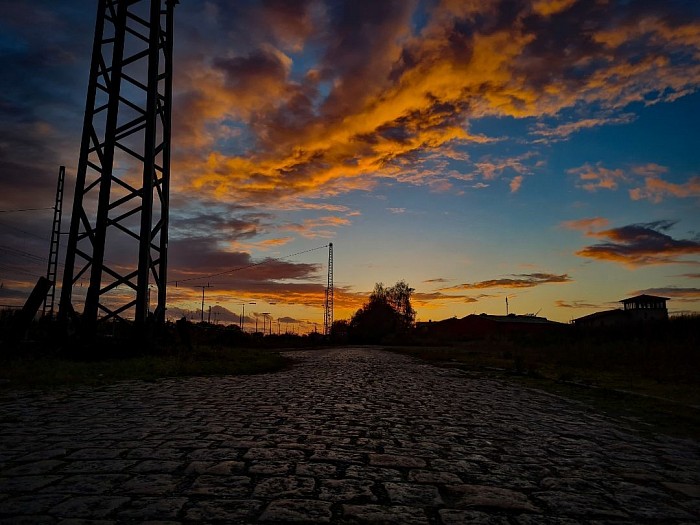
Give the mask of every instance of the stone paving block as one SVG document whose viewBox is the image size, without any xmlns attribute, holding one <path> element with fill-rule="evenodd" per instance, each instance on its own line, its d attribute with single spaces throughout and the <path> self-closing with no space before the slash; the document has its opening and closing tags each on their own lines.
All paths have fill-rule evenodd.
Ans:
<svg viewBox="0 0 700 525">
<path fill-rule="evenodd" d="M 125 452 L 124 450 L 109 448 L 83 448 L 70 453 L 65 459 L 74 460 L 78 459 L 87 460 L 92 460 L 115 459 L 119 458 L 120 455 Z"/>
<path fill-rule="evenodd" d="M 0 518 L 0 525 L 53 525 L 57 523 L 57 520 L 50 516 L 44 515 L 30 515 L 26 516 L 17 516 L 10 518 Z"/>
<path fill-rule="evenodd" d="M 309 523 L 330 523 L 332 515 L 331 508 L 331 503 L 317 500 L 286 500 L 282 499 L 271 502 L 260 517 L 260 521 L 264 522 Z"/>
<path fill-rule="evenodd" d="M 128 459 L 140 459 L 163 460 L 171 460 L 176 461 L 185 459 L 185 452 L 179 449 L 167 447 L 158 447 L 160 448 L 146 449 L 132 449 L 125 453 L 125 457 Z"/>
<path fill-rule="evenodd" d="M 264 448 L 251 448 L 244 454 L 243 458 L 247 460 L 285 461 L 299 460 L 304 458 L 304 454 L 302 451 L 290 449 Z"/>
<path fill-rule="evenodd" d="M 36 461 L 63 458 L 66 456 L 67 452 L 65 448 L 51 448 L 49 449 L 39 450 L 28 453 L 20 456 L 16 458 L 17 461 L 22 462 Z"/>
<path fill-rule="evenodd" d="M 245 472 L 245 463 L 240 461 L 224 461 L 220 462 L 216 462 L 204 471 L 208 474 L 220 475 L 224 475 L 239 474 Z"/>
<path fill-rule="evenodd" d="M 156 498 L 134 498 L 125 505 L 118 513 L 119 520 L 130 520 L 142 522 L 148 520 L 153 520 L 176 519 L 181 510 L 188 501 L 187 497 L 160 497 Z"/>
<path fill-rule="evenodd" d="M 172 474 L 182 469 L 184 462 L 180 461 L 164 460 L 145 460 L 130 468 L 130 471 L 141 473 L 149 473 Z"/>
<path fill-rule="evenodd" d="M 507 516 L 495 516 L 484 512 L 449 509 L 443 509 L 438 512 L 443 525 L 461 525 L 465 524 L 484 525 L 511 525 Z"/>
<path fill-rule="evenodd" d="M 269 461 L 256 461 L 251 462 L 250 466 L 248 468 L 248 473 L 251 475 L 285 475 L 293 472 L 295 468 L 295 464 L 291 462 Z"/>
<path fill-rule="evenodd" d="M 2 468 L 2 476 L 20 476 L 43 475 L 59 469 L 62 466 L 66 464 L 66 462 L 58 460 L 43 460 L 35 462 L 26 463 L 7 468 Z"/>
<path fill-rule="evenodd" d="M 77 496 L 70 498 L 51 509 L 50 514 L 60 517 L 75 518 L 101 519 L 106 517 L 130 501 L 128 497 L 103 496 Z"/>
<path fill-rule="evenodd" d="M 253 492 L 253 496 L 257 498 L 303 497 L 307 497 L 312 495 L 315 487 L 315 482 L 313 478 L 309 478 L 292 476 L 284 477 L 272 477 L 261 479 L 256 485 Z"/>
<path fill-rule="evenodd" d="M 334 464 L 317 462 L 313 463 L 297 463 L 295 466 L 296 472 L 295 470 L 296 475 L 309 477 L 332 478 L 336 477 L 338 474 L 338 466 Z"/>
<path fill-rule="evenodd" d="M 0 477 L 0 493 L 7 492 L 5 493 L 11 494 L 36 491 L 50 485 L 58 480 L 62 479 L 62 476 L 50 475 L 37 475 L 35 476 L 24 476 Z"/>
<path fill-rule="evenodd" d="M 591 519 L 596 518 L 610 518 L 614 519 L 629 518 L 628 514 L 603 497 L 586 494 L 580 494 L 568 492 L 562 492 L 552 491 L 550 492 L 540 492 L 532 493 L 531 496 L 535 502 L 542 502 L 556 515 L 583 517 Z"/>
<path fill-rule="evenodd" d="M 401 471 L 395 469 L 358 465 L 352 465 L 346 468 L 346 477 L 350 478 L 367 479 L 381 481 L 401 481 L 403 478 Z"/>
<path fill-rule="evenodd" d="M 210 475 L 206 474 L 197 476 L 188 492 L 191 494 L 216 495 L 239 498 L 245 497 L 249 495 L 251 490 L 251 481 L 249 477 L 245 476 L 230 476 Z"/>
<path fill-rule="evenodd" d="M 188 522 L 205 523 L 217 522 L 232 523 L 250 523 L 255 521 L 254 517 L 258 515 L 262 506 L 262 502 L 248 499 L 244 500 L 218 498 L 209 500 L 199 500 L 191 501 L 188 505 L 185 514 L 185 518 Z"/>
<path fill-rule="evenodd" d="M 378 498 L 371 492 L 375 482 L 368 480 L 356 480 L 352 479 L 332 480 L 325 479 L 321 481 L 321 486 L 319 496 L 321 500 L 337 502 L 352 502 L 355 500 L 361 500 L 367 502 L 376 502 Z"/>
<path fill-rule="evenodd" d="M 129 494 L 152 495 L 164 495 L 173 493 L 177 488 L 180 482 L 181 478 L 170 474 L 146 474 L 144 475 L 137 475 L 125 482 L 120 487 L 120 491 Z"/>
<path fill-rule="evenodd" d="M 408 475 L 408 481 L 418 483 L 443 484 L 459 484 L 463 482 L 458 475 L 450 472 L 446 472 L 427 470 L 417 470 L 411 470 Z"/>
<path fill-rule="evenodd" d="M 198 474 L 202 474 L 206 472 L 210 468 L 216 465 L 218 463 L 214 461 L 190 461 L 185 468 L 184 473 L 186 475 Z"/>
<path fill-rule="evenodd" d="M 387 525 L 429 525 L 429 520 L 423 509 L 414 507 L 373 505 L 342 505 L 343 518 L 350 521 L 350 523 L 356 522 L 365 523 L 375 523 Z"/>
<path fill-rule="evenodd" d="M 479 485 L 471 485 L 464 484 L 460 485 L 452 485 L 446 486 L 446 491 L 456 498 L 455 507 L 459 508 L 482 507 L 512 511 L 525 512 L 539 512 L 539 509 L 529 501 L 528 497 L 523 493 L 503 488 Z"/>
<path fill-rule="evenodd" d="M 82 495 L 101 494 L 107 494 L 111 493 L 119 486 L 131 477 L 125 474 L 96 474 L 92 475 L 84 474 L 76 474 L 64 478 L 44 490 L 44 492 Z"/>
<path fill-rule="evenodd" d="M 369 454 L 369 462 L 371 466 L 406 468 L 423 468 L 427 465 L 425 460 L 419 457 L 383 454 Z"/>
<path fill-rule="evenodd" d="M 437 487 L 430 485 L 422 485 L 410 483 L 400 483 L 388 482 L 383 484 L 386 491 L 392 504 L 416 506 L 434 506 L 441 505 L 443 502 Z"/>
<path fill-rule="evenodd" d="M 57 494 L 33 494 L 24 496 L 10 497 L 0 499 L 0 516 L 5 515 L 41 515 L 47 513 L 49 509 L 57 505 L 68 498 L 69 496 Z"/>
<path fill-rule="evenodd" d="M 669 489 L 685 495 L 692 498 L 700 498 L 700 484 L 691 484 L 668 482 L 662 482 L 662 485 Z"/>
<path fill-rule="evenodd" d="M 83 473 L 90 474 L 103 473 L 107 474 L 122 473 L 137 464 L 138 460 L 76 460 L 67 462 L 57 471 L 63 474 L 72 474 Z"/>
<path fill-rule="evenodd" d="M 364 459 L 363 454 L 354 451 L 326 449 L 328 450 L 316 450 L 310 458 L 310 461 L 332 462 L 347 463 L 364 464 Z"/>
</svg>

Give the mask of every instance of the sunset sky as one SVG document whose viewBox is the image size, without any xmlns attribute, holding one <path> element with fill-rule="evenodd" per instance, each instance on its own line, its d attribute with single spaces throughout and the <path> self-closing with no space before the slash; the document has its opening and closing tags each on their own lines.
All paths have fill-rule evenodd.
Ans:
<svg viewBox="0 0 700 525">
<path fill-rule="evenodd" d="M 264 1 L 182 0 L 175 10 L 173 149 L 169 280 L 185 280 L 269 260 L 264 264 L 218 277 L 191 280 L 168 288 L 170 317 L 198 309 L 205 284 L 207 305 L 225 308 L 238 315 L 244 302 L 249 323 L 263 311 L 303 331 L 322 321 L 328 242 L 334 243 L 336 319 L 349 318 L 377 282 L 407 281 L 413 288 L 418 321 L 479 313 L 504 314 L 506 296 L 512 313 L 535 313 L 562 322 L 617 305 L 618 300 L 643 292 L 668 297 L 670 313 L 700 312 L 700 3 L 696 0 L 428 0 Z M 58 165 L 66 165 L 68 175 L 63 230 L 67 231 L 79 149 L 95 17 L 95 2 L 87 0 L 0 1 L 0 304 L 22 305 L 38 276 L 45 273 Z M 220 322 L 234 319 L 221 310 Z"/>
</svg>

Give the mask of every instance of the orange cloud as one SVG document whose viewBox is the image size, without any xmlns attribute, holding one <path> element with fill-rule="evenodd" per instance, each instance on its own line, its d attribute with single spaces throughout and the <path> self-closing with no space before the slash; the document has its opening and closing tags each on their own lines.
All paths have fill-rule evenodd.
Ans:
<svg viewBox="0 0 700 525">
<path fill-rule="evenodd" d="M 489 280 L 472 283 L 466 283 L 439 289 L 442 291 L 454 291 L 471 290 L 495 288 L 528 288 L 550 283 L 565 283 L 572 282 L 572 279 L 566 274 L 559 275 L 546 273 L 533 273 L 531 274 L 518 274 L 514 275 L 510 278 L 506 278 Z"/>
<path fill-rule="evenodd" d="M 347 218 L 335 216 L 324 216 L 316 218 L 304 220 L 301 224 L 297 223 L 288 224 L 280 226 L 281 230 L 291 231 L 296 232 L 307 238 L 332 238 L 335 234 L 334 228 L 351 224 L 351 221 Z"/>
<path fill-rule="evenodd" d="M 547 142 L 549 143 L 568 139 L 570 135 L 586 129 L 607 125 L 616 125 L 627 124 L 634 121 L 636 117 L 634 114 L 627 113 L 616 117 L 606 117 L 584 118 L 576 121 L 558 125 L 554 127 L 547 127 L 542 123 L 538 123 L 531 133 L 544 138 L 533 141 L 536 142 Z"/>
<path fill-rule="evenodd" d="M 434 5 L 420 34 L 411 33 L 412 2 L 395 2 L 362 8 L 349 4 L 338 12 L 315 22 L 327 24 L 323 33 L 324 56 L 303 73 L 293 73 L 292 54 L 285 52 L 283 43 L 298 50 L 309 33 L 309 10 L 281 33 L 297 35 L 289 41 L 278 38 L 239 55 L 216 57 L 188 70 L 180 92 L 183 150 L 175 155 L 179 172 L 187 175 L 175 183 L 222 200 L 243 199 L 249 202 L 285 205 L 310 197 L 327 197 L 351 191 L 371 189 L 382 177 L 427 186 L 441 192 L 453 186 L 443 170 L 407 172 L 399 168 L 399 159 L 415 159 L 434 151 L 454 151 L 454 146 L 495 140 L 469 132 L 469 121 L 487 116 L 556 117 L 562 110 L 592 105 L 602 108 L 609 123 L 623 123 L 630 115 L 614 113 L 632 102 L 668 101 L 696 89 L 700 79 L 700 25 L 693 20 L 660 16 L 652 5 L 633 10 L 612 3 L 603 8 L 594 3 L 569 0 L 554 0 L 510 5 L 506 25 L 501 3 L 444 1 Z M 217 134 L 230 118 L 239 121 L 253 146 L 242 154 L 232 154 L 217 146 Z M 585 189 L 616 188 L 625 173 L 600 167 L 579 175 Z M 586 117 L 551 130 L 535 129 L 535 135 L 561 137 L 580 129 L 604 124 L 600 117 Z M 486 177 L 497 175 L 499 168 L 480 167 Z M 283 16 L 270 22 L 284 26 Z M 350 23 L 361 16 L 365 24 Z"/>
<path fill-rule="evenodd" d="M 509 184 L 511 193 L 516 193 L 520 188 L 522 184 L 523 179 L 523 175 L 518 175 L 511 180 L 510 185 Z"/>
<path fill-rule="evenodd" d="M 599 189 L 608 189 L 612 190 L 617 189 L 620 183 L 629 181 L 629 176 L 621 169 L 610 169 L 603 167 L 600 163 L 595 166 L 587 164 L 581 167 L 568 170 L 568 173 L 578 176 L 579 182 L 579 186 L 587 191 L 594 192 Z"/>
<path fill-rule="evenodd" d="M 602 217 L 594 217 L 592 218 L 587 218 L 575 220 L 565 221 L 560 225 L 567 229 L 584 231 L 590 234 L 593 230 L 606 227 L 609 223 L 609 221 Z"/>
<path fill-rule="evenodd" d="M 678 184 L 669 182 L 654 176 L 644 178 L 644 186 L 642 187 L 629 190 L 629 195 L 632 200 L 636 200 L 647 199 L 654 203 L 658 203 L 667 197 L 683 198 L 694 197 L 700 197 L 700 176 L 691 177 L 686 183 Z"/>
</svg>

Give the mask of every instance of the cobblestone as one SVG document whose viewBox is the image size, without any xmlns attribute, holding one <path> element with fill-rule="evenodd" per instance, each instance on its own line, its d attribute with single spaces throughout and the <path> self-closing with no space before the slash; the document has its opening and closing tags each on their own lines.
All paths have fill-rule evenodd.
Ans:
<svg viewBox="0 0 700 525">
<path fill-rule="evenodd" d="M 289 353 L 296 365 L 280 373 L 255 376 L 177 379 L 148 382 L 127 381 L 107 387 L 70 389 L 53 392 L 13 392 L 0 397 L 0 524 L 157 523 L 383 523 L 437 525 L 469 523 L 504 524 L 683 524 L 700 522 L 700 444 L 694 441 L 639 434 L 581 404 L 515 385 L 450 369 L 436 368 L 402 356 L 365 347 Z"/>
</svg>

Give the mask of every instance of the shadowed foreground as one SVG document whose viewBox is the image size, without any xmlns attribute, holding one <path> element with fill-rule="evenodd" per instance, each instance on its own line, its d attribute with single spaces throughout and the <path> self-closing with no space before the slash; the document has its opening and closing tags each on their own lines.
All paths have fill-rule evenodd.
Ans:
<svg viewBox="0 0 700 525">
<path fill-rule="evenodd" d="M 578 405 L 547 394 L 453 370 L 437 368 L 400 355 L 367 349 L 293 352 L 297 366 L 279 373 L 258 376 L 164 380 L 155 383 L 126 382 L 104 388 L 45 393 L 12 393 L 0 398 L 0 523 L 56 523 L 72 519 L 98 520 L 102 523 L 158 520 L 169 522 L 259 522 L 344 523 L 367 522 L 414 524 L 501 523 L 689 523 L 700 519 L 700 443 L 663 437 L 641 437 Z"/>
</svg>

